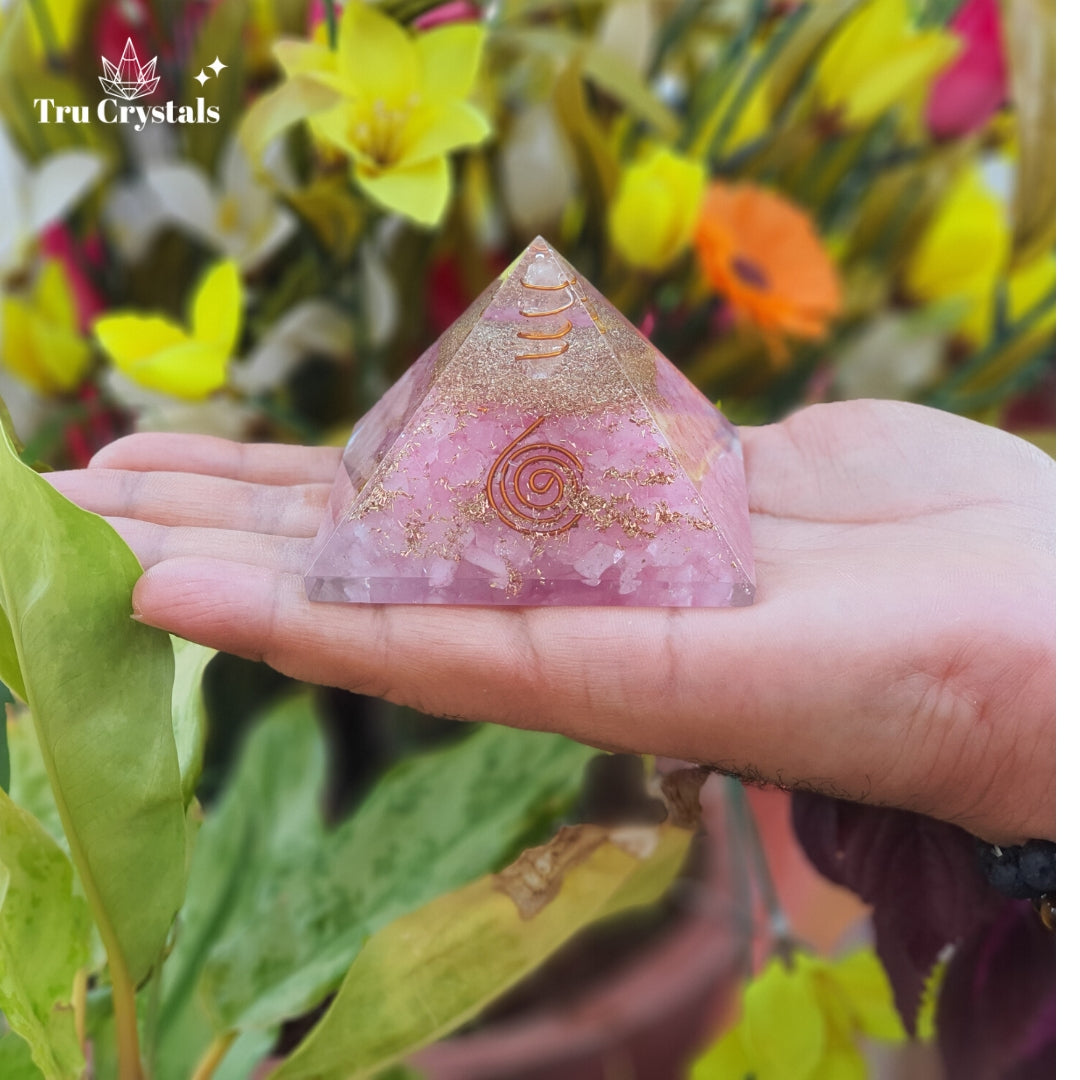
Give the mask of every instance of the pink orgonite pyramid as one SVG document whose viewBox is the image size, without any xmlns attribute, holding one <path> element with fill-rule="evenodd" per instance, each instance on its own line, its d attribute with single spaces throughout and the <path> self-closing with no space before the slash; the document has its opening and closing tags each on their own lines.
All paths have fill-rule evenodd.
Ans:
<svg viewBox="0 0 1080 1080">
<path fill-rule="evenodd" d="M 753 602 L 754 576 L 746 485 L 740 445 L 734 427 L 646 338 L 539 237 L 408 370 L 357 424 L 345 449 L 306 582 L 311 600 L 357 602 L 527 605 L 730 606 Z"/>
</svg>

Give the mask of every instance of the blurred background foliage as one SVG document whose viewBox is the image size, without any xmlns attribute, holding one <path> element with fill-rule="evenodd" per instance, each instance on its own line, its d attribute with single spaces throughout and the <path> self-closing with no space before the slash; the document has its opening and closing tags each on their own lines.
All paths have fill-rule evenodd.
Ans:
<svg viewBox="0 0 1080 1080">
<path fill-rule="evenodd" d="M 0 165 L 2 175 L 0 388 L 33 455 L 54 465 L 82 465 L 97 446 L 132 428 L 199 430 L 246 438 L 340 443 L 354 421 L 537 232 L 546 236 L 738 422 L 768 422 L 807 402 L 862 396 L 910 398 L 1020 429 L 1052 428 L 1055 303 L 1054 17 L 1048 0 L 681 0 L 506 0 L 481 7 L 466 0 L 437 6 L 418 0 L 330 8 L 298 0 L 205 2 L 39 0 L 7 7 L 0 32 Z M 219 123 L 125 125 L 98 121 L 100 57 L 118 57 L 129 37 L 143 62 L 156 55 L 157 89 L 139 102 L 216 105 Z M 35 99 L 90 107 L 89 123 L 41 123 Z"/>
</svg>

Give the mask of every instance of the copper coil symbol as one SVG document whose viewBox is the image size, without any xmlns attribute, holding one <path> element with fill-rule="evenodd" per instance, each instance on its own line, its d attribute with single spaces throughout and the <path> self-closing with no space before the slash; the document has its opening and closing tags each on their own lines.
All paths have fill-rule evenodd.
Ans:
<svg viewBox="0 0 1080 1080">
<path fill-rule="evenodd" d="M 582 515 L 572 505 L 572 497 L 583 485 L 583 465 L 574 454 L 552 443 L 524 441 L 547 419 L 542 417 L 537 420 L 503 450 L 492 466 L 487 477 L 486 492 L 489 503 L 504 524 L 521 533 L 558 534 L 574 526 Z"/>
</svg>

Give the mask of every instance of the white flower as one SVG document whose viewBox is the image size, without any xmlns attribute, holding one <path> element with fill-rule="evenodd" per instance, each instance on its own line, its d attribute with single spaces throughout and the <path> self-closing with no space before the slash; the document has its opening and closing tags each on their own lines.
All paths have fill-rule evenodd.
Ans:
<svg viewBox="0 0 1080 1080">
<path fill-rule="evenodd" d="M 0 278 L 20 268 L 36 238 L 44 229 L 58 221 L 88 192 L 103 172 L 103 159 L 90 151 L 74 150 L 64 151 L 51 155 L 36 165 L 25 161 L 1 124 L 0 127 Z"/>
<path fill-rule="evenodd" d="M 150 165 L 146 173 L 146 183 L 158 198 L 164 219 L 174 224 L 216 251 L 236 261 L 246 271 L 256 267 L 282 245 L 296 229 L 295 217 L 277 202 L 272 191 L 258 182 L 238 141 L 233 137 L 223 151 L 217 183 L 212 183 L 201 170 L 187 163 L 162 163 Z"/>
<path fill-rule="evenodd" d="M 311 355 L 316 355 L 345 360 L 352 346 L 352 329 L 349 319 L 338 309 L 325 300 L 308 300 L 300 303 L 284 314 L 265 334 L 246 359 L 232 369 L 231 384 L 246 395 L 252 396 L 280 387 L 298 364 Z"/>
<path fill-rule="evenodd" d="M 133 414 L 135 430 L 141 432 L 179 432 L 189 434 L 207 434 L 238 441 L 247 440 L 260 416 L 258 410 L 247 403 L 222 395 L 215 395 L 205 400 L 196 402 L 179 401 L 174 397 L 148 390 L 128 379 L 113 367 L 103 374 L 103 384 L 110 398 Z"/>
</svg>

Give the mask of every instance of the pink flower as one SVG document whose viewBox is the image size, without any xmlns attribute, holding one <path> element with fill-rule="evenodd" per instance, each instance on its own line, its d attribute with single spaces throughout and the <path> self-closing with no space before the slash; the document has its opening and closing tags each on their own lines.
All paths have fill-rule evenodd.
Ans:
<svg viewBox="0 0 1080 1080">
<path fill-rule="evenodd" d="M 93 239 L 80 246 L 66 225 L 49 226 L 40 236 L 40 247 L 43 255 L 61 261 L 74 300 L 80 331 L 86 332 L 92 320 L 104 310 L 104 304 L 94 285 L 90 275 L 101 268 L 104 262 L 104 253 L 99 240 Z"/>
<path fill-rule="evenodd" d="M 938 78 L 931 91 L 926 116 L 930 131 L 937 138 L 943 139 L 961 136 L 976 130 L 986 123 L 1007 98 L 1007 70 L 998 0 L 967 0 L 956 13 L 950 27 L 963 41 L 963 48 L 958 57 Z"/>
<path fill-rule="evenodd" d="M 480 14 L 479 8 L 468 0 L 451 0 L 426 12 L 417 18 L 412 25 L 417 31 L 426 31 L 442 25 L 458 22 L 467 22 L 479 20 Z"/>
</svg>

